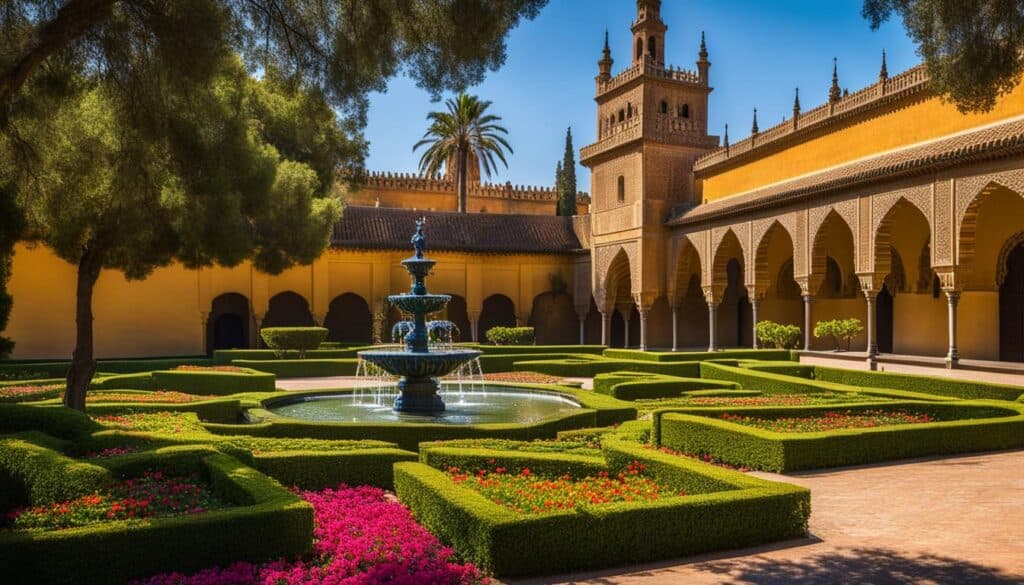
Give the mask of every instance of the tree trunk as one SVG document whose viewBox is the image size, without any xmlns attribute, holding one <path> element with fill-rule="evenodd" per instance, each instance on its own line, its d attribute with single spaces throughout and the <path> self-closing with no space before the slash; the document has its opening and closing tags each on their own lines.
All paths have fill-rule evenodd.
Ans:
<svg viewBox="0 0 1024 585">
<path fill-rule="evenodd" d="M 64 405 L 85 412 L 86 394 L 90 383 L 95 372 L 96 364 L 94 357 L 93 336 L 93 322 L 92 299 L 95 284 L 99 277 L 101 266 L 100 254 L 93 244 L 88 246 L 78 265 L 76 296 L 76 345 L 67 375 L 67 385 L 64 400 Z"/>
<path fill-rule="evenodd" d="M 460 148 L 458 152 L 457 185 L 458 212 L 463 213 L 468 213 L 467 175 L 468 157 L 468 149 L 464 148 Z"/>
</svg>

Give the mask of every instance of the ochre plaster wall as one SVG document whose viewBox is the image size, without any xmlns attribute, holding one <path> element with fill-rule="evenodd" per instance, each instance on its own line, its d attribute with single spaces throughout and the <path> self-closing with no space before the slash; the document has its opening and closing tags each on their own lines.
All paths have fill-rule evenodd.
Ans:
<svg viewBox="0 0 1024 585">
<path fill-rule="evenodd" d="M 849 125 L 827 133 L 813 136 L 793 146 L 766 156 L 757 157 L 745 164 L 716 173 L 711 170 L 707 171 L 702 180 L 703 197 L 707 202 L 753 190 L 768 185 L 901 147 L 933 139 L 1024 114 L 1024 85 L 1019 85 L 1015 91 L 1001 99 L 993 110 L 983 114 L 961 115 L 954 106 L 934 97 L 913 103 L 897 103 L 883 113 L 853 120 Z"/>
</svg>

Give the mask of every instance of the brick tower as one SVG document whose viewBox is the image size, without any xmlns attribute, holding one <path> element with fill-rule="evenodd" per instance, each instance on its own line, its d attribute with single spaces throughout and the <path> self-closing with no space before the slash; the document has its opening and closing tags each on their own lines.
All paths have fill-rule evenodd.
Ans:
<svg viewBox="0 0 1024 585">
<path fill-rule="evenodd" d="M 643 320 L 647 308 L 663 291 L 663 240 L 668 236 L 662 224 L 673 206 L 696 203 L 691 168 L 696 157 L 718 146 L 718 138 L 707 134 L 710 61 L 702 35 L 695 71 L 665 65 L 665 36 L 668 28 L 661 19 L 661 0 L 637 0 L 637 16 L 632 25 L 632 62 L 624 71 L 612 76 L 613 61 L 607 35 L 596 79 L 597 141 L 581 149 L 581 164 L 591 169 L 592 201 L 591 213 L 593 290 L 598 307 L 605 317 L 605 330 L 609 329 L 611 310 L 619 310 L 627 321 L 634 302 Z"/>
</svg>

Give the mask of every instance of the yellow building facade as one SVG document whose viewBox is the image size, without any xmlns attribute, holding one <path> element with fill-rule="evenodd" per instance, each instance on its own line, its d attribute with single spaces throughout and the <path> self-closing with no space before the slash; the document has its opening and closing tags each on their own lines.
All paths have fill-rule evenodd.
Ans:
<svg viewBox="0 0 1024 585">
<path fill-rule="evenodd" d="M 962 359 L 1024 361 L 1024 86 L 1003 97 L 990 113 L 964 115 L 935 95 L 921 66 L 889 77 L 883 59 L 877 83 L 849 94 L 840 93 L 836 71 L 827 102 L 805 110 L 795 98 L 791 119 L 735 142 L 708 133 L 707 112 L 712 95 L 710 57 L 701 39 L 693 71 L 665 64 L 666 31 L 658 0 L 638 0 L 629 64 L 616 74 L 607 41 L 596 75 L 596 141 L 580 150 L 581 162 L 591 170 L 591 195 L 579 194 L 576 218 L 554 218 L 555 197 L 551 190 L 471 183 L 469 215 L 455 213 L 455 196 L 450 179 L 371 173 L 365 189 L 351 196 L 328 251 L 314 263 L 272 277 L 243 266 L 192 271 L 172 265 L 139 282 L 126 282 L 118 272 L 103 272 L 95 293 L 97 352 L 100 357 L 200 354 L 217 347 L 254 346 L 260 326 L 323 323 L 338 342 L 388 338 L 387 329 L 398 316 L 386 310 L 385 296 L 407 290 L 409 281 L 398 263 L 406 255 L 415 217 L 427 215 L 430 255 L 438 260 L 430 288 L 455 297 L 446 317 L 458 324 L 464 339 L 481 339 L 491 325 L 531 324 L 538 328 L 538 343 L 588 343 L 666 349 L 756 346 L 755 325 L 764 319 L 801 326 L 806 350 L 830 349 L 833 341 L 810 335 L 817 321 L 856 317 L 866 330 L 851 346 L 873 361 L 880 353 L 931 356 L 955 365 Z M 74 269 L 44 248 L 18 245 L 10 288 L 16 301 L 7 334 L 16 340 L 16 358 L 66 358 L 73 344 Z"/>
</svg>

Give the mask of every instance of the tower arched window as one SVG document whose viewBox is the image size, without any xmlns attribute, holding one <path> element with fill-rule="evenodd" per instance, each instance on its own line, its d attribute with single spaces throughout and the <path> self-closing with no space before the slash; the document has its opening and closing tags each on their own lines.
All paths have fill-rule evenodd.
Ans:
<svg viewBox="0 0 1024 585">
<path fill-rule="evenodd" d="M 620 109 L 618 113 L 618 120 L 619 122 L 623 122 L 625 120 L 626 116 L 625 111 L 624 109 Z"/>
<path fill-rule="evenodd" d="M 625 202 L 625 181 L 624 176 L 619 175 L 617 182 L 617 198 L 619 202 Z"/>
<path fill-rule="evenodd" d="M 633 109 L 631 103 L 627 103 L 626 112 L 626 117 L 630 119 L 633 115 Z"/>
<path fill-rule="evenodd" d="M 653 59 L 657 60 L 657 41 L 656 37 L 651 36 L 648 42 L 648 50 L 649 54 Z"/>
<path fill-rule="evenodd" d="M 690 116 L 689 108 L 688 104 L 683 104 L 679 107 L 678 116 L 685 118 L 689 118 Z"/>
<path fill-rule="evenodd" d="M 661 100 L 660 105 L 660 113 L 663 114 L 667 114 L 669 110 L 669 105 L 667 101 L 665 100 Z"/>
<path fill-rule="evenodd" d="M 636 58 L 639 60 L 643 55 L 643 39 L 638 37 L 636 48 Z"/>
</svg>

